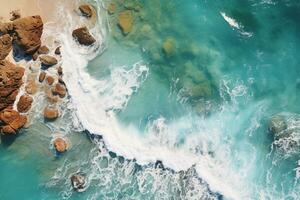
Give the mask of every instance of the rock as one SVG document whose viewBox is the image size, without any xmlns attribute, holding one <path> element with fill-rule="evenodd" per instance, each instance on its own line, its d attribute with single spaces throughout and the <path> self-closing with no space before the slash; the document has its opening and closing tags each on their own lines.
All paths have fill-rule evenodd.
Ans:
<svg viewBox="0 0 300 200">
<path fill-rule="evenodd" d="M 46 74 L 45 70 L 44 72 L 43 70 L 39 75 L 39 82 L 41 82 L 41 83 L 45 80 Z"/>
<path fill-rule="evenodd" d="M 80 173 L 77 173 L 71 176 L 71 183 L 74 189 L 79 191 L 83 190 L 86 186 L 86 178 L 84 174 Z"/>
<path fill-rule="evenodd" d="M 44 110 L 44 118 L 50 120 L 54 120 L 58 118 L 59 117 L 59 113 L 58 109 L 46 107 Z"/>
<path fill-rule="evenodd" d="M 13 28 L 14 42 L 22 48 L 26 54 L 31 54 L 31 55 L 35 53 L 41 45 L 41 37 L 43 30 L 43 23 L 41 17 L 37 15 L 38 16 L 33 16 L 17 19 L 16 20 L 12 22 L 13 26 Z"/>
<path fill-rule="evenodd" d="M 38 89 L 38 86 L 34 80 L 29 80 L 26 86 L 25 87 L 25 91 L 29 94 L 33 94 L 37 93 Z"/>
<path fill-rule="evenodd" d="M 13 21 L 17 19 L 21 18 L 20 10 L 15 10 L 10 12 L 11 16 L 10 21 Z"/>
<path fill-rule="evenodd" d="M 40 54 L 48 54 L 50 51 L 48 47 L 46 46 L 42 46 L 38 49 L 37 53 Z"/>
<path fill-rule="evenodd" d="M 63 70 L 61 66 L 59 66 L 57 70 L 57 72 L 59 76 L 63 75 Z"/>
<path fill-rule="evenodd" d="M 286 120 L 284 116 L 277 114 L 279 115 L 274 115 L 270 120 L 268 127 L 269 131 L 273 134 L 275 140 L 279 139 L 285 135 L 284 131 L 288 128 L 288 126 Z"/>
<path fill-rule="evenodd" d="M 32 56 L 32 58 L 35 62 L 39 56 L 38 52 L 35 52 Z"/>
<path fill-rule="evenodd" d="M 64 98 L 66 95 L 66 87 L 63 85 L 59 83 L 58 82 L 52 90 L 53 95 L 57 95 L 62 98 Z"/>
<path fill-rule="evenodd" d="M 57 55 L 61 55 L 61 50 L 60 49 L 61 47 L 60 46 L 56 48 L 55 51 L 56 56 Z"/>
<path fill-rule="evenodd" d="M 55 139 L 53 143 L 54 145 L 55 150 L 60 153 L 65 153 L 63 152 L 67 151 L 68 146 L 66 141 L 62 138 L 59 138 Z"/>
<path fill-rule="evenodd" d="M 13 28 L 13 23 L 9 22 L 10 23 L 0 23 L 0 33 L 4 35 L 5 34 L 9 34 L 13 32 L 14 26 Z"/>
<path fill-rule="evenodd" d="M 24 68 L 15 65 L 5 60 L 1 61 L 0 62 L 0 111 L 8 107 L 13 105 L 16 97 L 18 93 L 19 88 L 23 83 L 22 78 L 24 74 Z"/>
<path fill-rule="evenodd" d="M 4 60 L 10 52 L 12 49 L 12 39 L 9 34 L 6 34 L 0 37 L 0 60 Z"/>
<path fill-rule="evenodd" d="M 114 3 L 109 3 L 108 8 L 107 6 L 108 13 L 112 15 L 113 14 L 115 13 L 116 9 L 116 4 Z"/>
<path fill-rule="evenodd" d="M 79 7 L 79 9 L 82 15 L 89 18 L 93 16 L 92 15 L 96 12 L 92 11 L 95 9 L 90 5 L 86 4 L 82 5 Z"/>
<path fill-rule="evenodd" d="M 123 34 L 126 35 L 132 31 L 133 25 L 133 16 L 131 11 L 130 10 L 126 10 L 126 11 L 121 12 L 118 17 L 118 24 Z"/>
<path fill-rule="evenodd" d="M 40 56 L 39 58 L 42 64 L 43 65 L 49 67 L 57 64 L 58 62 L 56 58 L 52 56 L 46 55 L 42 55 L 44 56 Z"/>
<path fill-rule="evenodd" d="M 54 96 L 52 92 L 52 90 L 48 89 L 45 91 L 46 95 L 46 96 L 49 102 L 53 103 L 57 103 L 59 101 L 59 97 L 58 96 Z"/>
<path fill-rule="evenodd" d="M 175 45 L 173 39 L 169 38 L 166 40 L 165 40 L 162 47 L 163 51 L 166 55 L 166 56 L 170 56 L 174 54 L 175 50 Z"/>
<path fill-rule="evenodd" d="M 0 121 L 2 121 L 2 125 L 0 127 L 1 132 L 5 134 L 14 134 L 14 133 L 25 125 L 27 121 L 27 117 L 25 116 L 20 115 L 18 112 L 12 109 L 4 109 L 0 114 Z"/>
<path fill-rule="evenodd" d="M 94 37 L 90 34 L 88 29 L 86 28 L 88 27 L 83 27 L 81 28 L 75 29 L 72 34 L 72 35 L 79 43 L 79 44 L 88 46 L 94 44 L 96 41 Z"/>
<path fill-rule="evenodd" d="M 54 82 L 54 78 L 51 76 L 47 76 L 46 78 L 46 82 L 50 85 L 52 85 Z"/>
<path fill-rule="evenodd" d="M 25 94 L 26 95 L 22 95 L 19 100 L 17 104 L 17 109 L 20 113 L 24 113 L 29 111 L 31 107 L 33 100 L 34 99 L 30 96 Z"/>
</svg>

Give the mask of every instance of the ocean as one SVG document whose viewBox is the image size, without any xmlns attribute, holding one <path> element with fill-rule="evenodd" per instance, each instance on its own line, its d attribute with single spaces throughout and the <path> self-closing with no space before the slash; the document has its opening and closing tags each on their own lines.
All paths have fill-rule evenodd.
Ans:
<svg viewBox="0 0 300 200">
<path fill-rule="evenodd" d="M 41 112 L 44 104 L 42 93 L 36 95 L 31 115 L 31 123 L 15 137 L 1 136 L 0 155 L 0 199 L 38 199 L 152 199 L 283 199 L 292 200 L 300 199 L 300 108 L 298 104 L 300 97 L 300 59 L 298 55 L 300 50 L 300 2 L 295 0 L 188 0 L 147 0 L 101 0 L 87 1 L 99 11 L 96 25 L 87 25 L 98 42 L 90 47 L 79 46 L 71 36 L 72 31 L 87 22 L 73 10 L 84 1 L 63 0 L 57 3 L 55 13 L 55 23 L 45 23 L 44 37 L 53 36 L 61 43 L 64 77 L 69 95 L 60 106 L 63 115 L 54 122 L 45 121 Z M 274 115 L 281 115 L 286 121 L 285 135 L 277 138 L 270 132 L 270 121 Z M 133 19 L 133 29 L 127 34 L 122 33 L 118 24 L 118 14 L 129 9 Z M 50 143 L 58 135 L 62 135 L 69 140 L 70 148 L 65 154 L 57 154 Z M 82 192 L 74 191 L 69 178 L 78 171 L 86 176 L 87 185 Z M 113 13 L 107 13 L 110 4 L 117 6 Z"/>
</svg>

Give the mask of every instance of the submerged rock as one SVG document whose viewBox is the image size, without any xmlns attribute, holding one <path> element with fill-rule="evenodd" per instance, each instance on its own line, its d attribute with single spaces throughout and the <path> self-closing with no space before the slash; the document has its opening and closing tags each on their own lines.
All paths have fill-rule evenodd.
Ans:
<svg viewBox="0 0 300 200">
<path fill-rule="evenodd" d="M 44 118 L 48 120 L 54 120 L 58 118 L 59 117 L 59 113 L 58 109 L 54 108 L 52 108 L 46 107 L 44 110 Z"/>
<path fill-rule="evenodd" d="M 284 131 L 286 130 L 288 126 L 285 117 L 283 115 L 277 114 L 279 115 L 274 115 L 270 120 L 268 127 L 269 131 L 273 134 L 274 138 L 275 139 L 279 139 L 285 135 Z"/>
<path fill-rule="evenodd" d="M 39 58 L 42 64 L 43 65 L 49 67 L 57 64 L 58 62 L 56 58 L 52 56 L 46 55 L 42 55 L 44 56 L 40 56 Z"/>
<path fill-rule="evenodd" d="M 72 34 L 72 35 L 79 43 L 79 44 L 88 46 L 94 44 L 96 42 L 95 38 L 91 35 L 87 27 L 83 27 L 81 28 L 75 29 Z"/>
<path fill-rule="evenodd" d="M 24 74 L 24 68 L 20 67 L 17 66 L 5 60 L 4 61 L 0 61 L 0 111 L 8 107 L 13 105 L 15 100 L 18 93 L 19 88 L 23 83 L 22 78 Z"/>
<path fill-rule="evenodd" d="M 60 153 L 65 153 L 63 152 L 67 151 L 68 146 L 66 141 L 62 138 L 58 138 L 54 140 L 53 144 L 56 151 Z"/>
<path fill-rule="evenodd" d="M 2 133 L 7 134 L 12 134 L 16 133 L 17 130 L 21 128 L 25 125 L 27 121 L 27 117 L 25 116 L 20 115 L 18 112 L 12 109 L 4 109 L 0 114 L 0 121 L 2 121 L 2 126 L 0 126 L 0 129 Z"/>
<path fill-rule="evenodd" d="M 20 113 L 24 113 L 29 111 L 33 102 L 33 98 L 31 96 L 24 94 L 26 95 L 22 95 L 19 100 L 17 104 L 17 109 Z"/>
<path fill-rule="evenodd" d="M 133 25 L 133 16 L 131 11 L 130 10 L 126 10 L 126 11 L 121 12 L 118 17 L 118 24 L 123 34 L 126 35 L 132 31 Z"/>
<path fill-rule="evenodd" d="M 71 176 L 71 182 L 72 186 L 75 190 L 80 191 L 84 190 L 87 184 L 85 175 L 82 173 L 77 173 Z"/>
<path fill-rule="evenodd" d="M 4 60 L 8 55 L 12 49 L 12 39 L 9 34 L 6 34 L 0 37 L 0 60 Z"/>
<path fill-rule="evenodd" d="M 114 3 L 109 3 L 108 7 L 107 8 L 108 13 L 112 15 L 113 14 L 115 13 L 116 9 L 116 4 Z"/>
<path fill-rule="evenodd" d="M 166 40 L 165 40 L 162 46 L 163 52 L 164 52 L 166 56 L 170 56 L 174 54 L 175 52 L 175 43 L 173 39 L 169 38 Z"/>
</svg>

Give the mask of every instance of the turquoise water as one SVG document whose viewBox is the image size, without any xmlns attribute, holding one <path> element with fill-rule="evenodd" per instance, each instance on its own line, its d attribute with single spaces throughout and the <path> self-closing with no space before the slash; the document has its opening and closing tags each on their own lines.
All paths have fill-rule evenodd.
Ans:
<svg viewBox="0 0 300 200">
<path fill-rule="evenodd" d="M 155 162 L 143 165 L 139 165 L 139 157 L 134 160 L 126 158 L 126 152 L 119 152 L 125 156 L 118 156 L 108 150 L 101 138 L 91 138 L 87 132 L 71 123 L 73 115 L 65 115 L 60 122 L 42 124 L 39 114 L 31 126 L 23 131 L 13 142 L 2 140 L 0 151 L 1 199 L 208 199 L 300 199 L 299 172 L 299 114 L 300 62 L 298 55 L 300 48 L 300 29 L 298 24 L 300 19 L 300 3 L 293 1 L 264 1 L 260 0 L 244 1 L 235 0 L 227 1 L 215 1 L 193 0 L 185 2 L 177 0 L 168 1 L 152 0 L 150 1 L 129 1 L 122 5 L 128 8 L 133 6 L 134 28 L 129 35 L 123 36 L 116 24 L 117 14 L 107 16 L 102 9 L 100 15 L 109 21 L 110 28 L 105 39 L 106 50 L 89 62 L 86 71 L 94 79 L 107 82 L 107 87 L 98 93 L 103 96 L 106 111 L 114 112 L 121 127 L 133 127 L 139 136 L 152 144 L 169 148 L 175 153 L 164 162 L 169 163 L 177 157 L 177 150 L 182 150 L 194 155 L 185 157 L 184 163 L 195 157 L 197 161 L 187 170 L 180 170 L 176 172 L 166 165 L 164 170 L 155 166 Z M 277 144 L 268 130 L 268 125 L 271 115 L 283 112 L 294 117 L 290 125 L 293 132 L 292 136 L 281 141 Z M 64 155 L 56 156 L 50 145 L 52 131 L 65 132 L 73 147 Z M 79 171 L 86 173 L 88 178 L 89 186 L 84 192 L 78 193 L 72 189 L 69 177 Z M 141 76 L 135 76 L 139 65 L 147 66 L 147 70 Z M 231 26 L 222 15 L 222 13 L 239 24 L 239 28 Z M 133 92 L 126 93 L 124 102 L 122 91 L 129 85 Z M 170 54 L 163 49 L 165 42 L 171 46 Z M 76 107 L 71 106 L 66 109 L 66 113 L 73 113 Z M 116 0 L 117 12 L 125 9 Z M 129 147 L 135 143 L 124 143 Z M 124 135 L 129 132 L 124 128 Z M 292 147 L 288 142 L 293 141 Z"/>
</svg>

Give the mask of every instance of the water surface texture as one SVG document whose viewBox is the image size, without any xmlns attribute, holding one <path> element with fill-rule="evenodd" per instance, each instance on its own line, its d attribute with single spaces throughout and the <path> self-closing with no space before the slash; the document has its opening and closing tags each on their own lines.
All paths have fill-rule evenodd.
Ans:
<svg viewBox="0 0 300 200">
<path fill-rule="evenodd" d="M 93 48 L 79 48 L 69 34 L 79 23 L 73 11 L 67 10 L 67 2 L 57 5 L 58 17 L 64 17 L 63 28 L 57 36 L 62 41 L 65 79 L 70 95 L 65 105 L 63 118 L 53 123 L 44 123 L 37 105 L 35 121 L 16 138 L 3 140 L 0 149 L 0 199 L 276 199 L 300 199 L 300 109 L 299 105 L 300 97 L 300 3 L 295 0 L 216 0 L 212 1 L 200 0 L 155 0 L 101 1 L 90 1 L 98 10 L 99 22 L 92 32 L 98 42 Z M 50 131 L 61 131 L 71 140 L 72 147 L 65 155 L 56 156 L 50 144 Z M 117 24 L 118 13 L 127 8 L 133 13 L 134 23 L 132 31 L 124 37 Z M 268 127 L 272 116 L 280 114 L 286 121 L 286 131 L 276 141 Z M 81 194 L 73 190 L 70 181 L 70 175 L 80 171 L 88 176 L 88 188 Z M 110 2 L 116 4 L 116 12 L 111 15 L 105 11 Z M 49 25 L 46 30 L 51 34 L 57 29 Z"/>
</svg>

